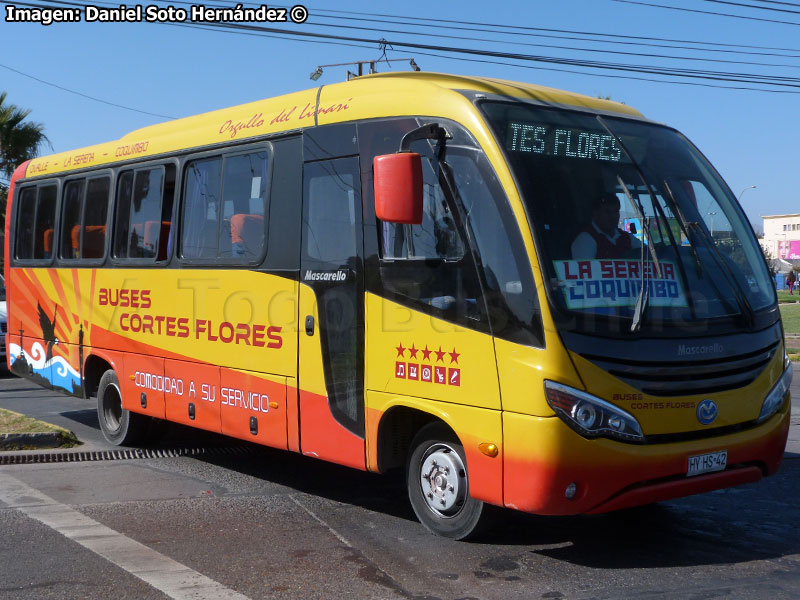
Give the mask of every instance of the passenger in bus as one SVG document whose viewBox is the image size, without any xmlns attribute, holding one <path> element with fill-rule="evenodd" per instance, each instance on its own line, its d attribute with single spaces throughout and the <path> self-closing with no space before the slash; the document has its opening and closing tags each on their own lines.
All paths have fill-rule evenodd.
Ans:
<svg viewBox="0 0 800 600">
<path fill-rule="evenodd" d="M 641 241 L 629 233 L 619 228 L 620 210 L 620 201 L 616 194 L 609 192 L 604 192 L 595 199 L 592 205 L 592 220 L 580 231 L 571 244 L 572 259 L 582 259 L 601 258 L 608 259 L 623 258 L 631 255 L 637 250 L 641 248 Z"/>
</svg>

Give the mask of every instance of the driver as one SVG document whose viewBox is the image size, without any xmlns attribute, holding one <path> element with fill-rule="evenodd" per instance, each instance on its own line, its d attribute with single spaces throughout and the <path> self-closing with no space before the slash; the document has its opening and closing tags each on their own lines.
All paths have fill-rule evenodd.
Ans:
<svg viewBox="0 0 800 600">
<path fill-rule="evenodd" d="M 612 259 L 627 257 L 632 250 L 640 249 L 642 244 L 640 240 L 618 227 L 620 216 L 620 201 L 616 194 L 609 192 L 604 192 L 592 202 L 592 221 L 582 229 L 571 244 L 572 259 L 590 259 L 595 258 Z"/>
</svg>

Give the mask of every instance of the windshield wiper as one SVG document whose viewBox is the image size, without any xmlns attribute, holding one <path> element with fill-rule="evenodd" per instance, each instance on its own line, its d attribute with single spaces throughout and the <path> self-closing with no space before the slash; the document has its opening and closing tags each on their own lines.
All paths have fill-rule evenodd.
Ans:
<svg viewBox="0 0 800 600">
<path fill-rule="evenodd" d="M 641 326 L 643 312 L 649 300 L 649 285 L 647 285 L 647 279 L 645 266 L 645 248 L 646 246 L 656 269 L 657 278 L 661 278 L 661 270 L 659 262 L 653 246 L 653 240 L 649 225 L 645 219 L 643 207 L 641 206 L 640 201 L 634 199 L 622 177 L 617 174 L 617 181 L 635 212 L 640 221 L 643 232 L 643 241 L 640 256 L 640 277 L 641 285 L 635 306 L 634 313 L 631 325 L 631 331 L 635 332 L 639 330 Z"/>
<path fill-rule="evenodd" d="M 645 186 L 649 195 L 653 212 L 657 214 L 667 223 L 666 217 L 656 199 L 655 195 L 642 170 L 622 140 L 610 127 L 601 116 L 597 114 L 596 119 L 602 126 L 617 142 L 631 162 Z M 652 241 L 652 235 L 649 225 L 644 218 L 644 211 L 641 201 L 636 202 L 621 177 L 618 174 L 617 179 L 630 203 L 638 213 L 643 229 L 643 237 L 647 236 L 647 245 L 655 267 L 657 277 L 661 279 L 661 268 Z M 641 327 L 642 319 L 649 297 L 649 286 L 645 286 L 646 280 L 644 272 L 644 251 L 642 250 L 640 261 L 640 268 L 642 272 L 641 281 L 642 285 L 637 300 L 631 325 L 631 332 L 637 332 Z M 671 232 L 667 226 L 667 233 L 674 247 L 675 243 Z"/>
<path fill-rule="evenodd" d="M 679 220 L 679 224 L 689 240 L 696 262 L 696 269 L 700 273 L 701 265 L 699 256 L 691 238 L 690 232 L 699 232 L 705 243 L 711 250 L 716 262 L 725 270 L 732 285 L 735 298 L 748 329 L 753 328 L 755 321 L 755 314 L 745 292 L 740 285 L 739 281 L 710 235 L 706 231 L 697 221 L 691 221 L 687 220 L 666 180 L 664 180 L 664 185 L 670 200 L 672 208 Z"/>
<path fill-rule="evenodd" d="M 692 224 L 687 220 L 668 183 L 665 178 L 663 181 L 667 196 L 670 201 L 670 205 L 673 212 L 678 217 L 678 223 L 683 233 L 690 242 L 689 245 L 695 259 L 695 271 L 699 279 L 703 277 L 704 271 L 702 270 L 699 256 L 695 247 L 691 242 L 689 231 L 689 226 Z"/>
<path fill-rule="evenodd" d="M 716 261 L 724 270 L 731 285 L 737 305 L 748 329 L 753 329 L 755 322 L 755 313 L 740 283 L 738 278 L 731 268 L 726 259 L 722 254 L 713 239 L 704 228 L 697 221 L 687 221 L 686 223 L 688 230 L 697 233 L 703 240 L 706 246 L 710 248 L 712 255 Z"/>
<path fill-rule="evenodd" d="M 660 263 L 652 243 L 653 236 L 649 225 L 645 219 L 643 208 L 640 201 L 634 199 L 622 177 L 617 174 L 617 180 L 624 193 L 640 221 L 649 243 L 645 244 L 647 247 L 652 260 L 655 266 L 657 276 L 661 279 L 661 272 Z"/>
<path fill-rule="evenodd" d="M 668 220 L 661 206 L 656 199 L 654 189 L 650 184 L 640 166 L 619 136 L 614 132 L 601 116 L 597 115 L 597 120 L 615 139 L 627 156 L 644 184 L 649 196 L 653 210 L 663 221 L 670 243 L 676 254 L 678 269 L 685 286 L 688 290 L 688 279 L 682 261 L 677 255 L 677 245 L 671 229 L 668 225 Z M 632 332 L 640 330 L 643 311 L 646 306 L 649 295 L 642 296 L 643 289 L 640 293 L 637 303 L 631 327 Z M 696 314 L 693 301 L 690 293 L 687 299 L 692 315 Z M 643 226 L 652 240 L 652 235 L 643 219 Z M 630 200 L 631 195 L 627 192 L 627 188 L 623 183 L 623 188 Z M 641 264 L 644 265 L 644 255 L 642 251 Z M 622 180 L 618 176 L 618 180 L 622 185 Z M 660 269 L 657 273 L 660 278 Z M 654 248 L 651 253 L 655 255 Z M 641 209 L 641 202 L 638 207 Z"/>
</svg>

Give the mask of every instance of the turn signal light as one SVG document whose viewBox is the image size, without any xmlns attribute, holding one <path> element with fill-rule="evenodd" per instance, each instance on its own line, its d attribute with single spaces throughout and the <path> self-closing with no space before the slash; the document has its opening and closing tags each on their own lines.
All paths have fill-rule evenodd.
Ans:
<svg viewBox="0 0 800 600">
<path fill-rule="evenodd" d="M 492 458 L 496 457 L 499 453 L 499 449 L 495 444 L 491 443 L 482 443 L 479 445 L 479 449 L 483 454 Z"/>
</svg>

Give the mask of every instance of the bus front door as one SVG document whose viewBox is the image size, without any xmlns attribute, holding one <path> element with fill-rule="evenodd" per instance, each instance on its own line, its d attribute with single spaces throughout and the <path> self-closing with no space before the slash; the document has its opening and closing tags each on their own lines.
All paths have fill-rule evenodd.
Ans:
<svg viewBox="0 0 800 600">
<path fill-rule="evenodd" d="M 359 161 L 357 157 L 307 162 L 304 167 L 299 312 L 299 362 L 298 379 L 299 395 L 300 445 L 302 453 L 356 468 L 365 469 L 364 410 L 364 303 L 362 218 Z"/>
</svg>

